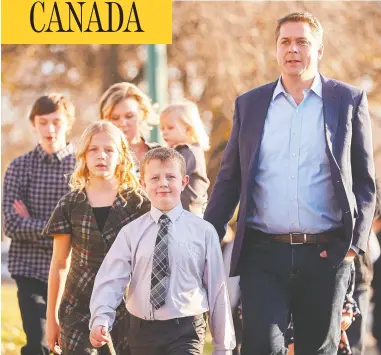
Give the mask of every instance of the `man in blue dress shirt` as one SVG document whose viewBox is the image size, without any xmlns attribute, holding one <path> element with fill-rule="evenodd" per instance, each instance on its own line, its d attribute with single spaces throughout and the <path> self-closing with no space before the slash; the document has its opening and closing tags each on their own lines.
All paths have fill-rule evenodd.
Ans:
<svg viewBox="0 0 381 355">
<path fill-rule="evenodd" d="M 231 262 L 231 275 L 240 275 L 243 310 L 243 355 L 286 354 L 284 335 L 291 313 L 294 321 L 295 351 L 297 355 L 336 354 L 339 342 L 341 313 L 345 294 L 348 287 L 351 265 L 355 255 L 366 251 L 375 205 L 375 188 L 370 116 L 364 91 L 344 83 L 323 77 L 318 71 L 318 64 L 323 55 L 322 28 L 318 20 L 309 13 L 292 13 L 278 20 L 276 31 L 276 52 L 281 75 L 278 80 L 245 93 L 236 99 L 233 129 L 222 160 L 221 167 L 204 218 L 214 225 L 220 237 L 224 236 L 226 227 L 239 201 L 240 205 L 237 230 Z"/>
</svg>

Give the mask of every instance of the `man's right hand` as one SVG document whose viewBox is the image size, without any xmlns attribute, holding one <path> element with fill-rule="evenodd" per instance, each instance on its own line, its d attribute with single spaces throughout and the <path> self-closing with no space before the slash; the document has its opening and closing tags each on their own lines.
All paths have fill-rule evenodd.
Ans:
<svg viewBox="0 0 381 355">
<path fill-rule="evenodd" d="M 105 327 L 103 326 L 94 326 L 91 330 L 89 338 L 90 339 L 90 343 L 95 347 L 100 347 L 109 342 L 109 335 Z"/>
</svg>

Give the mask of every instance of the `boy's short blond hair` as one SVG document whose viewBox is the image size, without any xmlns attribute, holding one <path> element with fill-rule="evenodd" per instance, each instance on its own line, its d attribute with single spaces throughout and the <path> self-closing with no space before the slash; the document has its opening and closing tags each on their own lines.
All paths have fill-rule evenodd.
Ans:
<svg viewBox="0 0 381 355">
<path fill-rule="evenodd" d="M 158 147 L 150 150 L 145 154 L 142 161 L 140 165 L 140 173 L 141 179 L 145 180 L 144 179 L 145 170 L 146 166 L 150 161 L 155 160 L 160 160 L 162 163 L 167 162 L 178 162 L 183 178 L 186 174 L 186 165 L 184 157 L 178 152 L 172 148 L 162 147 Z"/>
</svg>

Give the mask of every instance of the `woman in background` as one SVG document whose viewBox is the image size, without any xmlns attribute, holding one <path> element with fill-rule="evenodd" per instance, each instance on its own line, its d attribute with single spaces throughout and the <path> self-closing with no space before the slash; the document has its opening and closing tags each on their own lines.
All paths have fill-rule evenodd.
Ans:
<svg viewBox="0 0 381 355">
<path fill-rule="evenodd" d="M 125 135 L 137 167 L 142 159 L 144 154 L 149 150 L 160 145 L 156 143 L 147 143 L 143 136 L 149 128 L 149 120 L 153 113 L 153 109 L 149 97 L 142 92 L 138 87 L 130 83 L 124 82 L 114 84 L 108 88 L 101 98 L 100 103 L 100 118 L 103 120 L 108 120 L 118 127 Z"/>
</svg>

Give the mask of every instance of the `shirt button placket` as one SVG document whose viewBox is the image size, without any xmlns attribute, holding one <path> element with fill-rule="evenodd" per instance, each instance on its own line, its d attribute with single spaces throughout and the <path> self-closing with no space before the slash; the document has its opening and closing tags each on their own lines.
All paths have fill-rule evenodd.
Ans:
<svg viewBox="0 0 381 355">
<path fill-rule="evenodd" d="M 289 179 L 288 200 L 290 205 L 289 208 L 289 226 L 290 230 L 295 230 L 297 223 L 298 212 L 297 205 L 297 201 L 292 197 L 296 195 L 297 189 L 298 163 L 298 159 L 296 159 L 296 153 L 294 153 L 298 151 L 299 140 L 295 133 L 297 130 L 299 118 L 297 114 L 298 110 L 297 108 L 292 119 L 291 131 L 294 133 L 290 137 L 290 160 Z"/>
<path fill-rule="evenodd" d="M 298 110 L 296 107 L 295 112 L 292 121 L 292 125 L 291 130 L 293 133 L 290 137 L 290 150 L 291 154 L 290 161 L 290 173 L 289 180 L 288 199 L 290 203 L 289 214 L 289 227 L 292 232 L 297 228 L 298 224 L 298 204 L 296 199 L 294 198 L 297 194 L 297 188 L 298 166 L 298 161 L 296 152 L 299 152 L 299 138 L 296 134 L 299 124 L 300 118 L 298 115 Z"/>
</svg>

